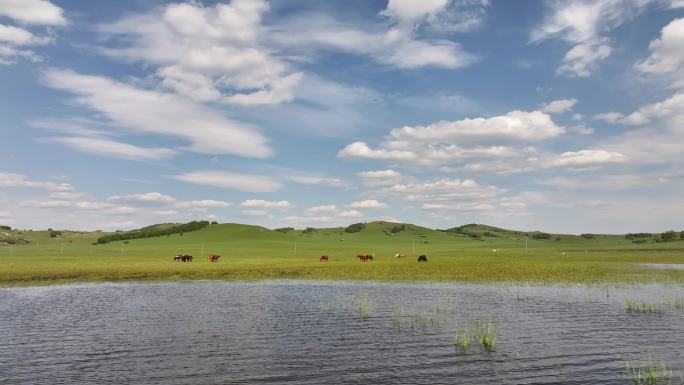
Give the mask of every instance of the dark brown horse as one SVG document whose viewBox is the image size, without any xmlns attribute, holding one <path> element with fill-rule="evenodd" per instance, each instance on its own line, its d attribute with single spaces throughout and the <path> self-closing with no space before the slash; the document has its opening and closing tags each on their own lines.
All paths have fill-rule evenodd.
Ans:
<svg viewBox="0 0 684 385">
<path fill-rule="evenodd" d="M 174 257 L 174 261 L 191 262 L 193 259 L 194 258 L 190 255 L 177 255 Z"/>
<path fill-rule="evenodd" d="M 427 262 L 427 256 L 425 255 L 420 255 L 418 258 L 418 262 Z"/>
<path fill-rule="evenodd" d="M 368 254 L 360 254 L 356 256 L 360 261 L 364 262 L 369 261 L 373 261 L 373 256 Z"/>
<path fill-rule="evenodd" d="M 324 255 L 320 257 L 319 261 L 324 262 L 328 262 L 329 258 L 327 255 Z"/>
<path fill-rule="evenodd" d="M 215 255 L 212 254 L 208 255 L 208 261 L 211 262 L 217 262 L 220 257 L 220 255 Z"/>
</svg>

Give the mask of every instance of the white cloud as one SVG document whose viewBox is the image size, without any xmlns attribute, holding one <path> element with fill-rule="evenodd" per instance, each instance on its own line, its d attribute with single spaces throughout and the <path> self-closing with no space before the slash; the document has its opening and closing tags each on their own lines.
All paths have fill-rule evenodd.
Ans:
<svg viewBox="0 0 684 385">
<path fill-rule="evenodd" d="M 531 41 L 538 42 L 548 39 L 558 38 L 574 46 L 567 52 L 557 73 L 573 77 L 587 77 L 598 68 L 598 62 L 606 59 L 612 53 L 612 49 L 608 44 L 608 40 L 604 34 L 633 18 L 655 2 L 650 0 L 569 0 L 545 3 L 549 11 L 544 21 L 531 32 Z"/>
<path fill-rule="evenodd" d="M 572 132 L 581 135 L 590 135 L 594 133 L 595 132 L 593 128 L 582 124 L 583 125 L 578 125 L 569 127 L 567 131 Z"/>
<path fill-rule="evenodd" d="M 458 168 L 443 168 L 443 171 L 456 172 L 483 173 L 507 175 L 508 174 L 554 169 L 564 169 L 580 170 L 591 169 L 608 165 L 625 163 L 630 160 L 627 156 L 619 152 L 600 150 L 585 149 L 583 150 L 566 152 L 556 155 L 549 155 L 538 157 L 529 157 L 527 158 L 499 160 L 490 162 L 470 163 Z"/>
<path fill-rule="evenodd" d="M 0 24 L 0 43 L 4 42 L 5 43 L 16 46 L 27 45 L 44 44 L 50 42 L 50 38 L 41 38 L 34 35 L 30 32 L 24 29 L 12 26 L 9 26 Z"/>
<path fill-rule="evenodd" d="M 655 119 L 683 117 L 684 115 L 684 92 L 679 92 L 660 102 L 650 104 L 640 108 L 636 111 L 619 120 L 620 123 L 631 125 L 642 125 L 650 122 Z"/>
<path fill-rule="evenodd" d="M 115 195 L 111 196 L 106 200 L 113 202 L 121 202 L 131 204 L 156 205 L 165 205 L 174 203 L 177 200 L 173 197 L 156 192 L 151 192 L 149 193 L 144 193 L 125 195 Z"/>
<path fill-rule="evenodd" d="M 537 111 L 530 112 L 512 111 L 505 115 L 486 118 L 465 119 L 456 121 L 442 121 L 426 126 L 405 127 L 392 129 L 381 144 L 383 148 L 373 149 L 365 142 L 351 143 L 337 153 L 339 158 L 396 161 L 422 166 L 431 166 L 447 164 L 475 158 L 495 158 L 518 157 L 534 150 L 530 148 L 515 148 L 510 145 L 521 145 L 528 142 L 537 142 L 556 137 L 566 132 L 564 127 L 556 125 L 547 114 Z"/>
<path fill-rule="evenodd" d="M 473 180 L 465 179 L 466 180 L 444 178 L 434 181 L 420 182 L 405 184 L 397 184 L 381 190 L 380 193 L 388 194 L 408 201 L 428 203 L 460 201 L 467 200 L 480 200 L 494 197 L 503 193 L 505 191 L 494 186 L 482 186 Z"/>
<path fill-rule="evenodd" d="M 618 120 L 618 123 L 642 126 L 617 136 L 608 138 L 596 145 L 609 150 L 623 153 L 635 162 L 646 164 L 673 163 L 681 163 L 681 155 L 684 151 L 684 143 L 681 139 L 684 134 L 684 93 L 680 92 L 662 101 L 646 105 Z"/>
<path fill-rule="evenodd" d="M 511 111 L 505 115 L 486 118 L 465 119 L 456 121 L 442 121 L 426 126 L 405 127 L 392 129 L 384 143 L 386 147 L 394 149 L 408 149 L 416 145 L 414 143 L 456 142 L 460 145 L 486 145 L 494 143 L 529 141 L 541 141 L 558 136 L 565 132 L 564 128 L 556 125 L 548 114 L 537 111 L 528 112 L 522 111 Z"/>
<path fill-rule="evenodd" d="M 614 163 L 623 163 L 628 161 L 628 159 L 625 155 L 618 152 L 613 152 L 602 150 L 582 150 L 574 152 L 568 151 L 545 161 L 542 166 L 544 168 L 569 167 L 589 167 L 601 164 Z"/>
<path fill-rule="evenodd" d="M 374 160 L 410 160 L 415 158 L 415 154 L 409 151 L 387 150 L 382 149 L 376 150 L 371 149 L 365 142 L 355 142 L 348 145 L 338 152 L 338 157 L 343 158 Z"/>
<path fill-rule="evenodd" d="M 593 116 L 592 119 L 594 120 L 598 120 L 603 121 L 609 123 L 615 123 L 624 117 L 625 116 L 621 113 L 617 112 L 609 112 L 605 113 L 601 113 Z"/>
<path fill-rule="evenodd" d="M 571 110 L 577 102 L 577 99 L 565 99 L 555 100 L 541 106 L 540 111 L 547 113 L 555 114 L 559 114 L 564 113 Z"/>
<path fill-rule="evenodd" d="M 109 157 L 131 160 L 161 160 L 166 159 L 178 153 L 172 149 L 162 148 L 152 148 L 142 147 L 112 140 L 87 137 L 55 137 L 48 140 L 63 144 L 79 151 Z"/>
<path fill-rule="evenodd" d="M 175 205 L 175 207 L 180 208 L 198 209 L 203 208 L 201 209 L 208 208 L 224 208 L 232 206 L 230 203 L 223 201 L 206 199 L 204 200 L 197 200 L 178 202 Z"/>
<path fill-rule="evenodd" d="M 356 209 L 377 209 L 386 208 L 389 206 L 385 203 L 381 202 L 377 200 L 364 200 L 362 201 L 356 201 L 346 205 L 346 207 Z"/>
<path fill-rule="evenodd" d="M 395 184 L 401 180 L 401 174 L 395 170 L 387 169 L 388 170 L 366 171 L 357 173 L 362 179 L 364 186 L 385 186 Z"/>
<path fill-rule="evenodd" d="M 311 213 L 331 212 L 335 212 L 338 210 L 337 209 L 336 205 L 320 205 L 322 206 L 317 206 L 307 209 L 307 211 Z"/>
<path fill-rule="evenodd" d="M 250 126 L 233 121 L 212 110 L 170 94 L 141 89 L 103 77 L 78 74 L 69 70 L 49 69 L 43 75 L 43 82 L 50 87 L 67 91 L 76 95 L 75 101 L 105 116 L 113 123 L 142 133 L 172 136 L 191 142 L 189 150 L 202 153 L 219 154 L 231 154 L 241 156 L 261 158 L 271 156 L 272 151 L 265 143 L 265 138 Z"/>
<path fill-rule="evenodd" d="M 210 186 L 229 189 L 251 192 L 272 192 L 278 190 L 282 184 L 269 177 L 250 174 L 243 174 L 230 172 L 212 171 L 195 171 L 172 176 L 170 178 L 198 185 Z"/>
<path fill-rule="evenodd" d="M 348 187 L 348 184 L 342 180 L 338 178 L 330 178 L 314 176 L 297 175 L 295 176 L 289 177 L 289 180 L 300 184 L 311 185 L 320 185 L 334 187 Z"/>
<path fill-rule="evenodd" d="M 199 101 L 214 101 L 247 106 L 288 102 L 294 98 L 293 92 L 301 77 L 301 73 L 288 73 L 288 65 L 270 53 L 269 48 L 260 46 L 262 15 L 270 8 L 268 2 L 261 0 L 233 0 L 228 4 L 217 4 L 213 6 L 204 6 L 196 2 L 168 4 L 147 14 L 130 16 L 116 22 L 100 27 L 100 31 L 112 38 L 115 48 L 101 48 L 102 52 L 110 56 L 129 61 L 138 61 L 157 67 L 157 74 L 163 86 Z"/>
<path fill-rule="evenodd" d="M 0 18 L 4 16 L 22 24 L 29 24 L 47 26 L 64 26 L 68 24 L 67 20 L 62 16 L 63 10 L 46 0 L 0 0 Z M 33 33 L 24 28 L 10 25 L 0 24 L 0 65 L 8 65 L 16 63 L 20 59 L 38 63 L 44 59 L 34 51 L 20 48 L 25 46 L 49 44 L 54 40 L 53 35 L 40 36 Z"/>
<path fill-rule="evenodd" d="M 680 18 L 672 21 L 662 29 L 660 38 L 652 41 L 649 46 L 651 52 L 649 57 L 635 64 L 635 68 L 644 73 L 663 76 L 671 80 L 671 88 L 680 88 L 684 87 L 684 48 L 684 18 Z"/>
<path fill-rule="evenodd" d="M 289 209 L 295 206 L 290 202 L 285 200 L 275 201 L 269 201 L 257 199 L 244 200 L 246 201 L 241 202 L 240 207 L 252 207 L 270 209 Z"/>
<path fill-rule="evenodd" d="M 0 172 L 0 187 L 7 188 L 17 187 L 38 188 L 54 191 L 60 191 L 65 192 L 72 191 L 73 187 L 67 183 L 61 183 L 37 181 L 30 180 L 27 176 L 22 174 L 6 173 Z"/>
<path fill-rule="evenodd" d="M 433 66 L 454 69 L 470 65 L 477 60 L 476 56 L 463 50 L 460 45 L 451 40 L 420 38 L 416 32 L 425 21 L 432 24 L 436 31 L 443 29 L 465 29 L 479 25 L 479 18 L 472 13 L 464 20 L 445 20 L 434 17 L 427 19 L 418 15 L 426 15 L 427 5 L 421 2 L 409 6 L 423 8 L 414 12 L 406 11 L 389 3 L 391 8 L 380 13 L 390 18 L 391 26 L 363 26 L 344 23 L 324 14 L 302 14 L 285 19 L 270 27 L 270 40 L 276 45 L 293 52 L 309 56 L 313 52 L 332 49 L 353 54 L 368 56 L 378 63 L 404 69 L 413 69 L 426 66 Z M 439 9 L 438 5 L 432 9 Z M 410 14 L 417 17 L 409 17 Z"/>
<path fill-rule="evenodd" d="M 564 57 L 562 65 L 558 68 L 557 73 L 567 75 L 571 77 L 588 77 L 597 70 L 598 66 L 597 62 L 606 59 L 612 53 L 612 48 L 606 45 L 596 45 L 578 44 L 569 50 Z"/>
<path fill-rule="evenodd" d="M 356 210 L 348 210 L 346 211 L 341 211 L 337 213 L 337 216 L 341 218 L 359 218 L 364 217 L 362 213 Z"/>
<path fill-rule="evenodd" d="M 50 26 L 64 26 L 68 25 L 68 20 L 63 16 L 64 11 L 59 7 L 46 0 L 0 0 L 0 16 L 5 16 L 26 24 Z"/>
</svg>

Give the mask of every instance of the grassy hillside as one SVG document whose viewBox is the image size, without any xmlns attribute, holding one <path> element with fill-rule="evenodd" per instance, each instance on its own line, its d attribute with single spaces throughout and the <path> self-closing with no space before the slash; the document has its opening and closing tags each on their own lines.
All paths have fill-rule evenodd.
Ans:
<svg viewBox="0 0 684 385">
<path fill-rule="evenodd" d="M 299 230 L 275 231 L 261 227 L 238 224 L 216 224 L 188 233 L 92 245 L 101 233 L 65 232 L 53 239 L 47 231 L 25 231 L 19 234 L 30 243 L 23 245 L 0 245 L 0 286 L 83 281 L 134 280 L 229 279 L 290 278 L 399 280 L 403 281 L 426 280 L 482 282 L 535 282 L 539 283 L 608 282 L 684 282 L 684 271 L 639 268 L 638 263 L 684 263 L 684 242 L 648 243 L 636 244 L 620 235 L 593 235 L 590 240 L 582 236 L 550 234 L 550 239 L 532 239 L 533 232 L 522 232 L 481 225 L 468 225 L 441 231 L 409 224 L 402 225 L 386 222 L 371 222 L 358 232 L 349 233 L 343 228 L 327 228 L 310 231 Z M 354 258 L 357 253 L 375 253 L 375 262 L 362 264 Z M 195 261 L 191 263 L 173 262 L 173 255 L 185 253 L 195 255 Z M 223 255 L 219 263 L 208 263 L 205 257 L 209 253 Z M 415 256 L 427 253 L 430 263 L 417 265 Z M 396 253 L 404 253 L 410 257 L 400 262 L 392 257 Z M 318 257 L 324 254 L 330 256 L 330 263 L 320 263 Z"/>
</svg>

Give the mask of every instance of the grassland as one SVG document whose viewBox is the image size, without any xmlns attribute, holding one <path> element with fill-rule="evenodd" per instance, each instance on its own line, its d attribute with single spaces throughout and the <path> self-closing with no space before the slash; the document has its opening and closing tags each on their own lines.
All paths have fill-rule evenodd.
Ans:
<svg viewBox="0 0 684 385">
<path fill-rule="evenodd" d="M 102 245 L 93 245 L 99 233 L 63 232 L 60 238 L 51 238 L 46 231 L 25 231 L 18 235 L 30 242 L 24 245 L 0 245 L 0 286 L 13 286 L 79 282 L 123 281 L 173 281 L 195 279 L 225 279 L 229 280 L 288 279 L 410 281 L 439 281 L 562 284 L 582 283 L 593 284 L 611 283 L 620 284 L 653 283 L 684 283 L 684 271 L 641 268 L 640 263 L 684 264 L 684 242 L 634 244 L 620 235 L 596 235 L 591 239 L 570 235 L 556 235 L 544 240 L 526 239 L 525 233 L 480 226 L 469 228 L 468 232 L 488 233 L 477 240 L 466 234 L 442 232 L 409 224 L 396 234 L 390 231 L 396 225 L 385 222 L 372 222 L 358 233 L 347 233 L 341 228 L 320 229 L 309 233 L 298 230 L 279 232 L 260 227 L 235 224 L 212 225 L 197 231 L 153 238 L 113 242 Z M 189 263 L 173 262 L 173 256 L 182 253 L 194 254 L 196 261 Z M 360 263 L 354 256 L 359 253 L 375 253 L 374 262 Z M 208 252 L 222 256 L 218 263 L 210 263 L 205 259 Z M 415 257 L 425 253 L 430 261 L 425 264 L 418 264 Z M 392 255 L 399 252 L 409 256 L 404 260 L 395 260 Z M 319 255 L 329 255 L 330 262 L 318 262 Z"/>
</svg>

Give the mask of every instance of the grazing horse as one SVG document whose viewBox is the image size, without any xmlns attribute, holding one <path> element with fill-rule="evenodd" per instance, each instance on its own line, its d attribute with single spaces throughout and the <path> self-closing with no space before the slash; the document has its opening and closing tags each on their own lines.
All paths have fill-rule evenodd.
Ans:
<svg viewBox="0 0 684 385">
<path fill-rule="evenodd" d="M 427 262 L 427 256 L 425 255 L 420 255 L 418 258 L 418 262 Z"/>
<path fill-rule="evenodd" d="M 358 257 L 360 261 L 364 262 L 369 261 L 373 261 L 373 256 L 368 254 L 361 254 L 357 255 L 357 259 Z"/>
<path fill-rule="evenodd" d="M 174 257 L 174 261 L 191 262 L 193 258 L 191 255 L 177 255 Z"/>
<path fill-rule="evenodd" d="M 215 255 L 212 254 L 208 255 L 208 261 L 211 262 L 217 262 L 220 257 L 220 255 Z"/>
<path fill-rule="evenodd" d="M 396 254 L 395 255 L 395 259 L 404 259 L 406 256 L 404 254 L 398 253 Z"/>
<path fill-rule="evenodd" d="M 324 262 L 328 262 L 329 259 L 327 255 L 324 255 L 320 257 L 319 261 Z"/>
</svg>

